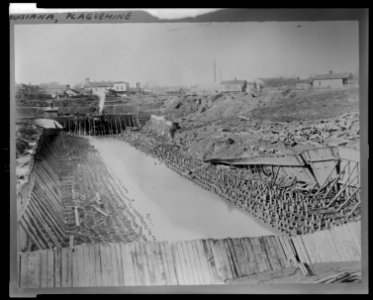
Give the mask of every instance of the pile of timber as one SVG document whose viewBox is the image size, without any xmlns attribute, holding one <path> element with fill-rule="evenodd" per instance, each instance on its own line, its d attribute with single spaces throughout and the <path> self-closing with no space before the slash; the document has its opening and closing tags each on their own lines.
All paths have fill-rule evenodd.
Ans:
<svg viewBox="0 0 373 300">
<path fill-rule="evenodd" d="M 314 281 L 314 283 L 341 283 L 360 282 L 361 280 L 361 272 L 343 272 L 336 274 Z"/>
</svg>

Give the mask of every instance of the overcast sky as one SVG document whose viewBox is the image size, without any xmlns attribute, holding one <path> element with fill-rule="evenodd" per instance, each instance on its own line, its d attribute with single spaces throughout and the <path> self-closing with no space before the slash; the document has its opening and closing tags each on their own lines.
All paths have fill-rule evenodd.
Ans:
<svg viewBox="0 0 373 300">
<path fill-rule="evenodd" d="M 109 80 L 116 81 L 129 81 L 133 87 L 138 80 L 143 84 L 162 85 L 189 85 L 213 82 L 213 61 L 216 60 L 218 79 L 228 80 L 234 78 L 252 80 L 258 77 L 285 76 L 294 76 L 307 77 L 311 74 L 326 73 L 330 70 L 337 72 L 355 72 L 358 68 L 358 23 L 354 21 L 331 22 L 268 22 L 208 23 L 119 24 L 81 24 L 15 25 L 15 64 L 16 82 L 39 84 L 43 82 L 57 81 L 63 84 L 72 84 L 83 81 L 87 76 L 93 81 Z"/>
</svg>

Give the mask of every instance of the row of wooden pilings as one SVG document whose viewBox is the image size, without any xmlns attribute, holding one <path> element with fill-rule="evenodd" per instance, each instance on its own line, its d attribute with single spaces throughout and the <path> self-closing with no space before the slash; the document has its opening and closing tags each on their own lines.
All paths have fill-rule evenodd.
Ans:
<svg viewBox="0 0 373 300">
<path fill-rule="evenodd" d="M 130 114 L 126 115 L 111 115 L 89 116 L 60 117 L 56 120 L 64 127 L 64 130 L 74 134 L 85 135 L 98 135 L 119 134 L 127 128 L 139 128 L 142 123 L 138 115 L 134 114 Z"/>
</svg>

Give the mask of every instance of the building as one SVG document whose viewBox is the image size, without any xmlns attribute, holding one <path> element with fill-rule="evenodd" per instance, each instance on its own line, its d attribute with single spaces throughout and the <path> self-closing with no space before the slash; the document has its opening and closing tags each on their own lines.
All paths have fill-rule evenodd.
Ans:
<svg viewBox="0 0 373 300">
<path fill-rule="evenodd" d="M 29 84 L 21 84 L 16 86 L 16 98 L 20 100 L 33 99 L 47 98 L 47 95 L 44 94 L 41 88 L 37 85 L 31 85 L 31 83 Z"/>
<path fill-rule="evenodd" d="M 296 83 L 296 87 L 294 87 L 298 90 L 304 90 L 312 88 L 312 80 L 301 80 L 300 82 Z"/>
<path fill-rule="evenodd" d="M 325 74 L 313 76 L 311 79 L 313 88 L 342 88 L 347 87 L 352 84 L 353 84 L 353 75 L 350 73 L 334 73 L 331 71 L 329 71 L 329 74 Z"/>
<path fill-rule="evenodd" d="M 247 86 L 248 86 L 248 82 L 245 80 L 237 80 L 236 78 L 233 80 L 223 81 L 220 83 L 222 91 L 227 92 L 246 92 Z"/>
<path fill-rule="evenodd" d="M 71 87 L 68 85 L 63 85 L 55 83 L 51 83 L 53 84 L 40 84 L 40 88 L 47 94 L 50 95 L 51 98 L 61 98 L 65 97 L 65 91 Z"/>
<path fill-rule="evenodd" d="M 127 92 L 129 88 L 129 84 L 128 82 L 120 81 L 115 81 L 117 82 L 112 82 L 112 89 L 116 91 L 117 92 L 122 93 L 120 92 L 125 93 Z"/>
<path fill-rule="evenodd" d="M 80 93 L 77 91 L 73 89 L 71 89 L 70 87 L 65 90 L 65 95 L 68 97 L 76 97 L 80 96 Z"/>
<path fill-rule="evenodd" d="M 302 82 L 302 81 L 299 77 L 297 78 L 276 77 L 275 77 L 271 78 L 258 78 L 254 80 L 254 88 L 259 91 L 263 90 L 264 88 L 269 89 L 275 89 L 273 90 L 284 88 L 296 88 L 297 84 Z"/>
<path fill-rule="evenodd" d="M 83 90 L 85 94 L 96 94 L 104 92 L 107 93 L 112 92 L 110 93 L 124 94 L 128 93 L 130 88 L 129 87 L 129 83 L 127 82 L 121 81 L 117 81 L 113 82 L 109 81 L 91 82 L 89 78 L 86 78 L 85 83 L 83 87 Z"/>
</svg>

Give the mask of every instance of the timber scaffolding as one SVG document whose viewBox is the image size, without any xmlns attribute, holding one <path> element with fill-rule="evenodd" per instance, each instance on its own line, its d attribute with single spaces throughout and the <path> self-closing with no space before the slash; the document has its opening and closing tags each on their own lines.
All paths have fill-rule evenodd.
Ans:
<svg viewBox="0 0 373 300">
<path fill-rule="evenodd" d="M 147 121 L 150 117 L 150 114 L 140 113 L 136 114 L 132 113 L 131 114 L 113 115 L 91 115 L 61 116 L 54 118 L 57 121 L 62 125 L 65 131 L 75 134 L 84 135 L 100 135 L 119 134 L 127 129 L 138 129 L 142 127 Z"/>
<path fill-rule="evenodd" d="M 166 242 L 101 243 L 93 244 L 82 244 L 76 246 L 20 253 L 19 283 L 21 288 L 36 288 L 124 286 L 185 285 L 221 284 L 246 276 L 290 268 L 298 268 L 306 275 L 312 275 L 312 266 L 319 263 L 340 262 L 359 262 L 361 258 L 360 235 L 360 222 L 353 222 L 330 229 L 310 234 L 292 237 L 280 236 L 268 236 L 247 238 L 211 239 L 205 239 L 188 241 Z"/>
<path fill-rule="evenodd" d="M 315 180 L 311 186 L 302 180 L 281 170 L 285 166 L 269 166 L 269 170 L 262 165 L 241 169 L 222 169 L 217 166 L 205 163 L 199 159 L 191 156 L 175 145 L 160 144 L 152 150 L 153 154 L 164 162 L 169 167 L 181 175 L 202 187 L 219 195 L 228 202 L 245 211 L 284 234 L 293 235 L 311 233 L 319 230 L 328 229 L 340 224 L 360 220 L 360 209 L 361 205 L 360 192 L 360 163 L 349 155 L 337 159 L 333 157 L 333 165 L 326 164 L 328 174 L 321 179 Z M 311 162 L 315 165 L 313 172 L 326 173 L 322 166 L 326 161 L 323 159 Z M 319 148 L 317 151 L 322 152 Z"/>
</svg>

